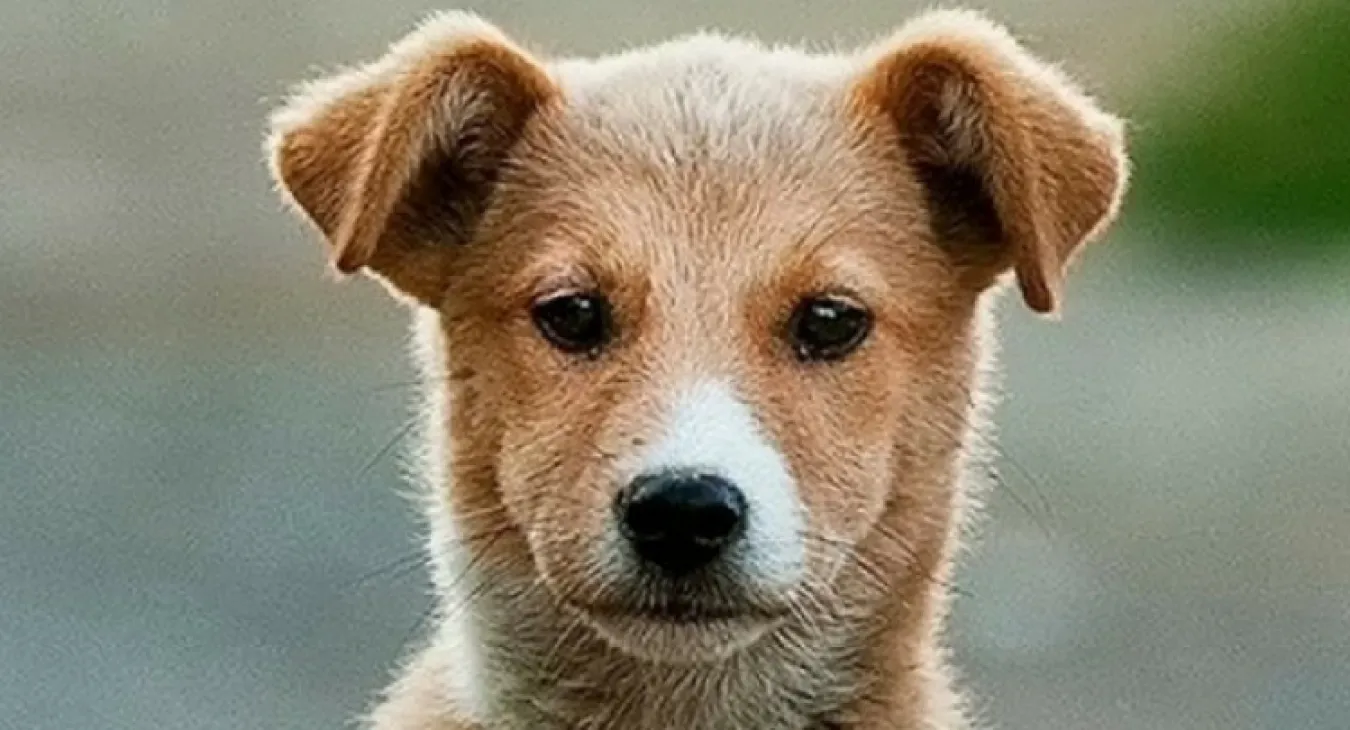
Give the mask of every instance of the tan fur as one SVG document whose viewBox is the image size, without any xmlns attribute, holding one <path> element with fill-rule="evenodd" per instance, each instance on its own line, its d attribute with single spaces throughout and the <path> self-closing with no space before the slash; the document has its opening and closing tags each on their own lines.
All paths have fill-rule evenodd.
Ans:
<svg viewBox="0 0 1350 730">
<path fill-rule="evenodd" d="M 1006 270 L 1015 272 L 1028 306 L 1043 313 L 1057 309 L 1065 266 L 1114 216 L 1127 178 L 1121 125 L 977 14 L 942 11 L 916 20 L 885 42 L 856 53 L 816 56 L 706 34 L 599 60 L 538 61 L 473 15 L 439 15 L 376 63 L 304 88 L 276 115 L 269 144 L 274 175 L 291 201 L 326 236 L 339 271 L 366 270 L 415 303 L 430 405 L 425 470 L 430 546 L 443 603 L 438 628 L 371 717 L 377 730 L 749 729 L 955 730 L 966 726 L 940 638 L 951 568 L 971 487 L 965 473 L 984 401 L 980 375 L 991 354 L 983 337 L 990 294 Z M 662 662 L 598 632 L 625 609 L 596 547 L 606 540 L 611 501 L 687 383 L 730 382 L 789 466 L 805 517 L 806 561 L 797 586 L 757 586 L 746 599 L 747 623 L 773 627 L 743 648 L 736 625 L 699 634 L 716 658 Z M 802 296 L 844 291 L 874 311 L 875 332 L 850 359 L 827 366 L 803 366 L 782 342 L 782 323 Z M 578 361 L 552 349 L 532 330 L 528 307 L 540 295 L 572 289 L 602 290 L 613 304 L 620 339 L 595 360 Z"/>
</svg>

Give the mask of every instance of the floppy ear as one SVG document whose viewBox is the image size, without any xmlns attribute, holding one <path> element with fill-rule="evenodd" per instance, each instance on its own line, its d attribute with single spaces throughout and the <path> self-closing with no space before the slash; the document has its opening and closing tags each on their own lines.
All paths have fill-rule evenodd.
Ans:
<svg viewBox="0 0 1350 730">
<path fill-rule="evenodd" d="M 1026 304 L 1040 314 L 1057 310 L 1065 269 L 1081 246 L 1099 235 L 1115 217 L 1128 175 L 1122 122 L 1101 110 L 1060 73 L 1032 57 L 1004 30 L 972 11 L 937 11 L 917 19 L 869 53 L 866 69 L 854 88 L 855 102 L 894 123 L 905 159 L 925 187 L 937 234 L 944 239 L 977 237 L 1000 246 L 1004 264 L 1013 266 Z"/>
<path fill-rule="evenodd" d="M 448 246 L 469 241 L 503 163 L 535 112 L 558 95 L 546 72 L 491 25 L 467 13 L 444 13 L 432 17 L 375 63 L 305 85 L 273 115 L 267 146 L 272 174 L 284 196 L 322 233 L 330 246 L 334 267 L 343 274 L 368 269 L 399 291 L 426 305 L 437 306 L 445 289 Z"/>
</svg>

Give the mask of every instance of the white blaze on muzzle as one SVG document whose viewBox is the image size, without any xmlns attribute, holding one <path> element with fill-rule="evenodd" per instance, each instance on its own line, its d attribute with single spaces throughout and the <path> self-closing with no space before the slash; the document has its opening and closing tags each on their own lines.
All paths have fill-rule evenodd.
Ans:
<svg viewBox="0 0 1350 730">
<path fill-rule="evenodd" d="M 783 454 L 765 433 L 750 406 L 738 397 L 730 382 L 698 380 L 678 388 L 669 401 L 669 412 L 650 448 L 642 457 L 639 473 L 657 473 L 668 470 L 711 473 L 731 482 L 743 494 L 747 507 L 745 535 L 726 557 L 754 583 L 784 586 L 797 581 L 803 567 L 805 547 L 803 507 L 798 490 Z"/>
</svg>

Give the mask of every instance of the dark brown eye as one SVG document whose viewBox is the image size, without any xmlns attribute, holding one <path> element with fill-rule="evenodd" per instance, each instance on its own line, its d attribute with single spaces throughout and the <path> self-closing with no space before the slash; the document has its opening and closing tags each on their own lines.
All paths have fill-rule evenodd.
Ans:
<svg viewBox="0 0 1350 730">
<path fill-rule="evenodd" d="M 558 349 L 571 354 L 595 354 L 611 340 L 613 330 L 608 301 L 598 294 L 592 293 L 573 293 L 549 297 L 538 302 L 532 308 L 531 313 L 534 323 L 545 339 Z"/>
<path fill-rule="evenodd" d="M 863 343 L 870 332 L 872 323 L 872 316 L 866 309 L 843 299 L 831 297 L 814 297 L 803 300 L 794 311 L 788 323 L 787 336 L 793 350 L 802 361 L 834 361 L 847 356 Z"/>
</svg>

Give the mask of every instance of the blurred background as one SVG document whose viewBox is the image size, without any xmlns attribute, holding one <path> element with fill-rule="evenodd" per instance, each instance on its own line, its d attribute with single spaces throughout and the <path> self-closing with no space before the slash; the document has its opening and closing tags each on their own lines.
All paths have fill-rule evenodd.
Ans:
<svg viewBox="0 0 1350 730">
<path fill-rule="evenodd" d="M 412 0 L 0 2 L 0 641 L 0 728 L 340 728 L 386 679 L 428 604 L 422 572 L 408 559 L 418 524 L 398 490 L 411 372 L 405 353 L 406 316 L 371 283 L 330 284 L 316 240 L 280 209 L 261 164 L 262 119 L 289 84 L 321 68 L 373 57 L 433 7 Z M 1132 118 L 1137 181 L 1118 232 L 1083 258 L 1059 324 L 1036 321 L 1008 298 L 1003 310 L 1008 399 L 1001 410 L 1004 486 L 991 497 L 983 540 L 966 561 L 952 639 L 982 713 L 1003 728 L 1130 730 L 1342 730 L 1350 726 L 1350 9 L 1347 0 L 1010 0 L 982 5 Z M 506 0 L 470 4 L 546 53 L 601 52 L 707 26 L 755 33 L 769 39 L 849 43 L 871 39 L 920 8 L 903 0 L 693 0 L 682 2 Z"/>
</svg>

